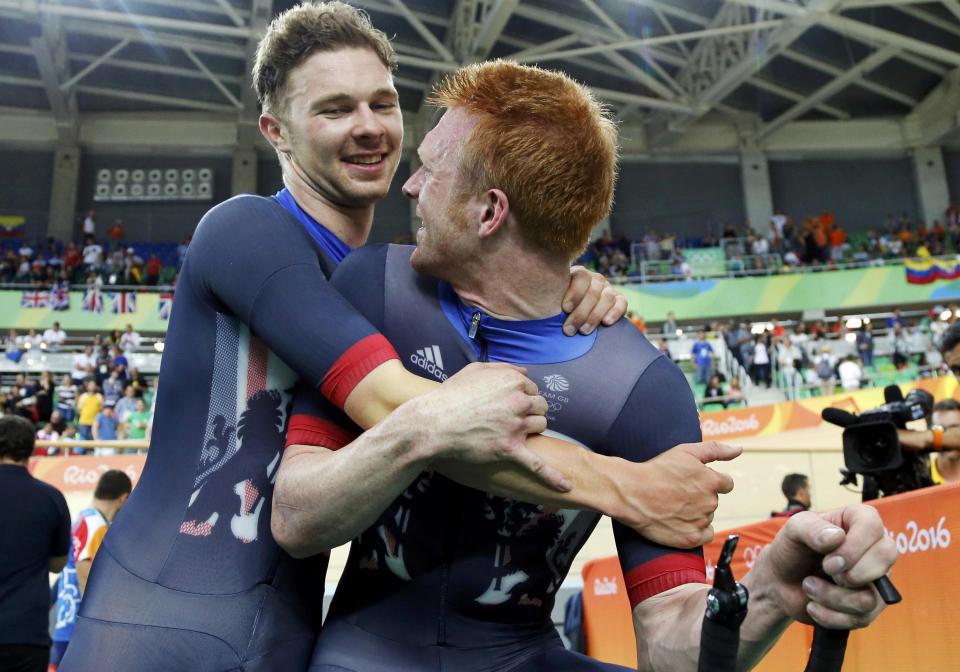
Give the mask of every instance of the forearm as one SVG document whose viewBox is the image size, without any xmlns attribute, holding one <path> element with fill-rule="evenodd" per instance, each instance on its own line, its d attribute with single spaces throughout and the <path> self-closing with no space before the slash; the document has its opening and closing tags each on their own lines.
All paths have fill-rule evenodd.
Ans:
<svg viewBox="0 0 960 672">
<path fill-rule="evenodd" d="M 704 584 L 687 584 L 650 598 L 633 611 L 638 650 L 638 669 L 643 671 L 652 670 L 659 672 L 695 672 L 698 666 L 701 644 L 701 632 L 709 586 Z M 758 568 L 745 576 L 742 582 L 750 592 L 747 616 L 741 626 L 737 669 L 741 671 L 752 670 L 777 641 L 791 621 L 781 608 L 768 588 L 772 583 L 762 578 L 763 569 L 758 561 Z"/>
<path fill-rule="evenodd" d="M 287 448 L 276 482 L 271 523 L 273 533 L 279 544 L 294 557 L 306 557 L 329 550 L 351 540 L 375 522 L 377 518 L 428 464 L 420 444 L 409 427 L 397 422 L 387 421 L 365 433 L 351 443 L 335 451 L 309 446 L 291 446 Z"/>
<path fill-rule="evenodd" d="M 547 463 L 567 476 L 573 487 L 567 492 L 560 492 L 547 486 L 514 463 L 467 464 L 454 460 L 438 460 L 433 465 L 437 471 L 462 484 L 501 496 L 542 505 L 574 509 L 590 509 L 618 519 L 622 518 L 626 507 L 617 480 L 618 470 L 643 468 L 619 458 L 600 455 L 565 441 L 542 435 L 528 437 L 526 445 Z"/>
<path fill-rule="evenodd" d="M 374 426 L 407 401 L 437 389 L 441 384 L 408 372 L 398 360 L 394 359 L 383 363 L 368 374 L 359 382 L 345 400 L 343 409 L 356 424 L 366 430 Z"/>
</svg>

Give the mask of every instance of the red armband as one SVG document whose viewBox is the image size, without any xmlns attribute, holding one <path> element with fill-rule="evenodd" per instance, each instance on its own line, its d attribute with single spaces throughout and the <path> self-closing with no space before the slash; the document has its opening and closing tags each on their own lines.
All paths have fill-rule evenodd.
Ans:
<svg viewBox="0 0 960 672">
<path fill-rule="evenodd" d="M 639 565 L 624 575 L 625 584 L 632 608 L 647 598 L 675 587 L 689 583 L 706 583 L 705 563 L 702 557 L 686 553 L 671 553 Z"/>
<path fill-rule="evenodd" d="M 333 450 L 339 449 L 355 440 L 357 435 L 332 422 L 308 415 L 296 414 L 291 417 L 286 437 L 285 447 L 292 445 L 303 445 L 320 446 Z"/>
<path fill-rule="evenodd" d="M 323 395 L 339 408 L 343 409 L 346 399 L 364 377 L 381 364 L 392 359 L 400 359 L 393 347 L 385 337 L 379 334 L 373 334 L 357 342 L 341 355 L 331 367 L 321 383 L 320 390 Z"/>
</svg>

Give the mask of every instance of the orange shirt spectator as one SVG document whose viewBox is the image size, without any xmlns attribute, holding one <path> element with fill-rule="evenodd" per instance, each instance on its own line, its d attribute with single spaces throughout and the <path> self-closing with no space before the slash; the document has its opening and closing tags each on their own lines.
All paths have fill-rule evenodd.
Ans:
<svg viewBox="0 0 960 672">
<path fill-rule="evenodd" d="M 628 317 L 631 323 L 639 329 L 643 334 L 647 334 L 647 328 L 644 321 L 642 316 L 635 316 L 634 317 L 632 313 L 628 313 Z"/>
<path fill-rule="evenodd" d="M 114 242 L 122 240 L 126 234 L 121 220 L 116 219 L 108 231 L 108 237 Z"/>
<path fill-rule="evenodd" d="M 839 247 L 845 243 L 847 239 L 847 235 L 845 231 L 842 227 L 836 226 L 830 231 L 830 244 L 834 247 Z"/>
<path fill-rule="evenodd" d="M 917 235 L 919 240 L 923 240 L 927 238 L 928 232 L 927 228 L 925 224 L 920 224 L 919 226 Z"/>
<path fill-rule="evenodd" d="M 932 228 L 932 232 L 935 237 L 941 240 L 945 237 L 945 229 L 942 224 L 938 221 L 934 221 Z"/>
<path fill-rule="evenodd" d="M 827 211 L 823 211 L 818 218 L 818 222 L 822 231 L 826 234 L 835 225 L 835 215 L 831 212 Z"/>
<path fill-rule="evenodd" d="M 913 241 L 914 235 L 912 231 L 908 228 L 904 226 L 898 231 L 896 235 L 900 239 L 902 243 L 907 244 Z"/>
</svg>

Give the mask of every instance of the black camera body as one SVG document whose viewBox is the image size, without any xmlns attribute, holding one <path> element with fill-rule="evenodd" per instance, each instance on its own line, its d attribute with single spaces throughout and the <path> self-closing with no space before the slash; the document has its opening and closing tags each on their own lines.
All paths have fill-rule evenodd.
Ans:
<svg viewBox="0 0 960 672">
<path fill-rule="evenodd" d="M 886 404 L 866 411 L 858 416 L 835 408 L 823 409 L 823 419 L 843 427 L 844 479 L 841 484 L 856 483 L 858 474 L 864 477 L 863 492 L 864 501 L 933 485 L 926 463 L 918 453 L 901 449 L 897 430 L 906 428 L 908 422 L 929 417 L 933 407 L 933 397 L 927 391 L 915 389 L 904 398 L 898 386 L 891 385 L 884 389 Z"/>
</svg>

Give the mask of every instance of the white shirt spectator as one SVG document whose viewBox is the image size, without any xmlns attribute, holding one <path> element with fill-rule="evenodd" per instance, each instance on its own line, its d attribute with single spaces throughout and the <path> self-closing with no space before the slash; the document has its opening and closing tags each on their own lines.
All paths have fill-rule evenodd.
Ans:
<svg viewBox="0 0 960 672">
<path fill-rule="evenodd" d="M 766 344 L 762 341 L 760 341 L 755 344 L 754 351 L 753 363 L 757 365 L 762 365 L 769 364 L 770 362 L 769 356 Z"/>
<path fill-rule="evenodd" d="M 95 243 L 93 243 L 84 247 L 82 253 L 83 259 L 83 263 L 87 265 L 93 265 L 97 263 L 103 251 L 102 246 Z"/>
<path fill-rule="evenodd" d="M 24 337 L 24 345 L 29 344 L 30 349 L 36 350 L 40 350 L 43 340 L 42 335 L 39 334 L 32 330 L 31 329 L 31 333 Z"/>
<path fill-rule="evenodd" d="M 120 349 L 125 353 L 137 351 L 140 347 L 141 343 L 141 337 L 139 333 L 134 330 L 129 331 L 125 331 L 121 336 L 119 343 Z"/>
<path fill-rule="evenodd" d="M 769 253 L 769 241 L 763 237 L 758 237 L 752 242 L 751 253 L 754 255 L 765 255 Z"/>
<path fill-rule="evenodd" d="M 84 235 L 95 236 L 96 224 L 91 213 L 86 216 L 83 223 L 83 231 Z"/>
<path fill-rule="evenodd" d="M 839 365 L 838 369 L 841 385 L 845 391 L 850 391 L 859 389 L 861 385 L 863 375 L 863 371 L 857 362 L 852 360 L 845 360 Z"/>
<path fill-rule="evenodd" d="M 96 359 L 93 354 L 89 354 L 85 352 L 74 354 L 71 376 L 74 381 L 81 381 L 91 374 L 92 367 L 96 366 Z"/>
<path fill-rule="evenodd" d="M 67 336 L 66 332 L 59 328 L 55 329 L 52 327 L 44 331 L 42 338 L 43 342 L 45 342 L 48 350 L 53 352 L 58 351 L 63 344 Z"/>
<path fill-rule="evenodd" d="M 775 231 L 778 238 L 783 238 L 783 229 L 787 221 L 787 217 L 782 214 L 776 214 L 771 217 L 771 224 L 774 231 Z"/>
</svg>

